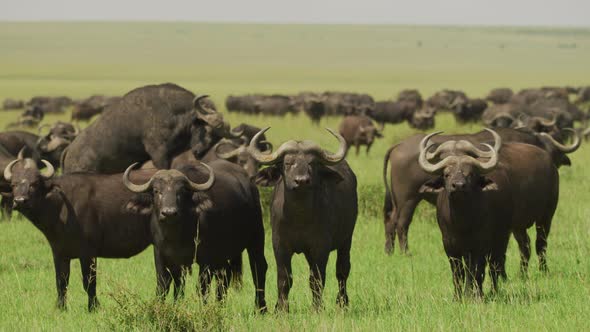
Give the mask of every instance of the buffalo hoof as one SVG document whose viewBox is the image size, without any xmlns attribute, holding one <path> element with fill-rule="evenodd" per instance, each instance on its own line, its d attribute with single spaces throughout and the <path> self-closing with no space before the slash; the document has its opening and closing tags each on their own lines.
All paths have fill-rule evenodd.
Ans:
<svg viewBox="0 0 590 332">
<path fill-rule="evenodd" d="M 93 312 L 97 310 L 100 306 L 100 304 L 97 298 L 96 298 L 89 300 L 88 305 L 88 310 L 89 312 Z"/>
<path fill-rule="evenodd" d="M 339 307 L 343 308 L 347 308 L 349 304 L 349 300 L 348 295 L 344 294 L 346 295 L 341 295 L 337 296 L 336 302 Z"/>
</svg>

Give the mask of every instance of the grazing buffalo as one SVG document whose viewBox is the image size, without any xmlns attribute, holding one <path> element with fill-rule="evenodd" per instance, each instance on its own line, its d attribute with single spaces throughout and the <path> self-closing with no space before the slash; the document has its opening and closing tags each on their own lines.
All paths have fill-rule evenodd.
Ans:
<svg viewBox="0 0 590 332">
<path fill-rule="evenodd" d="M 68 287 L 70 271 L 70 260 L 78 258 L 80 262 L 84 288 L 88 295 L 88 309 L 93 310 L 98 304 L 96 293 L 96 271 L 97 257 L 112 258 L 128 258 L 140 253 L 152 243 L 148 217 L 129 212 L 124 208 L 134 195 L 125 188 L 121 180 L 122 175 L 69 174 L 54 178 L 54 169 L 48 161 L 42 161 L 48 169 L 43 174 L 32 159 L 17 159 L 8 164 L 4 170 L 4 178 L 11 183 L 15 208 L 28 219 L 44 234 L 50 245 L 53 255 L 58 296 L 57 303 L 58 307 L 63 309 L 66 305 L 66 292 Z M 133 174 L 131 178 L 135 181 L 146 181 L 153 175 L 154 171 L 141 171 Z"/>
<path fill-rule="evenodd" d="M 204 96 L 195 97 L 193 93 L 177 85 L 169 83 L 158 85 L 151 85 L 138 88 L 128 93 L 117 103 L 111 105 L 103 112 L 102 116 L 81 132 L 64 153 L 63 166 L 64 173 L 81 172 L 110 173 L 122 172 L 129 164 L 137 161 L 144 162 L 151 159 L 157 168 L 164 169 L 169 168 L 173 157 L 191 147 L 197 155 L 210 148 L 205 140 L 210 130 L 222 130 L 228 125 L 223 122 L 223 116 L 213 109 L 204 106 Z"/>
<path fill-rule="evenodd" d="M 21 100 L 19 100 L 8 98 L 3 101 L 3 109 L 6 110 L 16 110 L 24 108 L 24 102 Z"/>
<path fill-rule="evenodd" d="M 420 144 L 418 161 L 422 170 L 436 177 L 423 184 L 419 191 L 437 194 L 437 220 L 443 236 L 443 244 L 451 266 L 456 296 L 461 297 L 462 286 L 465 282 L 465 293 L 469 295 L 473 292 L 481 297 L 486 264 L 489 260 L 493 291 L 497 289 L 497 277 L 505 274 L 505 254 L 511 229 L 521 249 L 521 266 L 525 272 L 531 250 L 526 229 L 535 224 L 537 229 L 537 252 L 539 256 L 541 270 L 546 270 L 545 253 L 551 222 L 557 205 L 559 189 L 559 179 L 557 171 L 549 154 L 533 145 L 518 143 L 501 144 L 500 136 L 491 131 L 495 141 L 494 147 L 486 144 L 488 151 L 479 150 L 471 141 L 455 140 L 446 141 L 433 149 L 436 144 L 429 141 L 437 132 L 424 137 Z"/>
<path fill-rule="evenodd" d="M 328 129 L 340 141 L 340 147 L 335 154 L 327 152 L 311 141 L 289 141 L 283 144 L 273 154 L 262 154 L 256 147 L 259 136 L 270 128 L 266 128 L 253 138 L 249 147 L 254 158 L 261 164 L 270 166 L 260 171 L 256 179 L 257 184 L 265 186 L 274 186 L 271 207 L 271 216 L 273 248 L 277 265 L 277 277 L 278 295 L 277 310 L 288 310 L 288 296 L 293 280 L 291 265 L 291 259 L 294 253 L 304 253 L 310 267 L 310 283 L 315 309 L 321 306 L 322 292 L 325 284 L 326 268 L 330 252 L 337 249 L 336 275 L 339 288 L 337 300 L 340 305 L 348 305 L 348 298 L 346 285 L 350 270 L 350 252 L 352 237 L 358 210 L 356 177 L 344 159 L 346 151 L 346 143 L 344 138 Z"/>
<path fill-rule="evenodd" d="M 134 211 L 151 214 L 151 228 L 154 246 L 158 291 L 159 297 L 165 297 L 173 279 L 174 285 L 174 299 L 183 293 L 185 272 L 190 271 L 195 257 L 200 269 L 199 274 L 201 292 L 204 298 L 208 292 L 212 276 L 217 278 L 217 296 L 219 300 L 224 296 L 231 278 L 230 260 L 241 259 L 242 250 L 246 249 L 249 256 L 255 291 L 255 302 L 258 310 L 266 310 L 265 293 L 265 283 L 267 264 L 264 255 L 264 231 L 258 190 L 240 167 L 222 160 L 211 162 L 211 167 L 201 164 L 207 168 L 209 173 L 205 177 L 192 165 L 183 167 L 179 170 L 158 170 L 145 184 L 134 184 L 126 177 L 135 164 L 129 167 L 123 177 L 126 188 L 141 195 L 135 201 Z"/>
<path fill-rule="evenodd" d="M 380 131 L 375 126 L 370 118 L 366 116 L 359 116 L 353 115 L 344 117 L 340 125 L 339 130 L 340 135 L 345 139 L 348 148 L 352 146 L 356 146 L 356 155 L 359 154 L 361 145 L 366 145 L 367 147 L 366 151 L 367 155 L 375 139 L 378 138 L 383 137 Z"/>
<path fill-rule="evenodd" d="M 399 92 L 397 96 L 397 101 L 400 102 L 406 102 L 415 104 L 415 108 L 418 109 L 422 107 L 423 105 L 423 99 L 421 95 L 418 90 L 412 89 L 407 89 Z"/>
<path fill-rule="evenodd" d="M 496 105 L 504 104 L 508 103 L 514 94 L 514 92 L 509 88 L 497 88 L 490 91 L 486 98 L 486 100 Z"/>
<path fill-rule="evenodd" d="M 436 113 L 435 109 L 429 106 L 424 105 L 421 109 L 417 110 L 412 114 L 412 118 L 409 122 L 410 127 L 421 130 L 427 130 L 435 127 L 435 117 Z"/>
<path fill-rule="evenodd" d="M 435 112 L 444 111 L 452 111 L 453 107 L 459 104 L 466 102 L 468 98 L 465 93 L 461 91 L 451 90 L 443 90 L 436 93 L 430 97 L 426 101 L 426 105 L 432 108 Z"/>
<path fill-rule="evenodd" d="M 419 144 L 424 135 L 418 134 L 404 140 L 390 148 L 386 153 L 384 158 L 383 179 L 386 191 L 384 203 L 385 245 L 385 252 L 389 254 L 393 253 L 395 236 L 399 236 L 399 246 L 403 253 L 408 252 L 408 231 L 416 207 L 420 201 L 425 200 L 432 204 L 436 203 L 436 195 L 425 193 L 419 191 L 421 184 L 433 179 L 432 175 L 425 172 L 418 165 Z M 504 142 L 519 142 L 534 145 L 546 151 L 550 156 L 555 166 L 570 165 L 570 161 L 566 154 L 571 153 L 578 149 L 580 145 L 580 138 L 574 134 L 574 142 L 568 146 L 561 144 L 546 133 L 539 134 L 527 129 L 521 130 L 498 128 L 496 132 Z M 438 144 L 448 140 L 466 140 L 474 144 L 493 142 L 493 138 L 488 131 L 482 131 L 474 134 L 439 136 L 434 136 L 431 141 Z M 392 181 L 387 180 L 388 164 L 391 164 L 390 176 Z"/>
</svg>

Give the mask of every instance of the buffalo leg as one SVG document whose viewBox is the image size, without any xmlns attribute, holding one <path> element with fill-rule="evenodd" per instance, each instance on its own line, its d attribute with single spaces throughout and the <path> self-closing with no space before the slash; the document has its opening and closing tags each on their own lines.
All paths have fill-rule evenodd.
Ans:
<svg viewBox="0 0 590 332">
<path fill-rule="evenodd" d="M 550 228 L 550 222 L 545 224 L 541 224 L 537 223 L 536 228 L 537 233 L 536 244 L 536 251 L 539 261 L 539 267 L 540 271 L 544 272 L 548 272 L 547 262 L 546 261 L 546 257 L 547 239 L 549 234 Z"/>
<path fill-rule="evenodd" d="M 64 258 L 54 255 L 54 264 L 56 276 L 56 284 L 58 296 L 57 301 L 57 306 L 59 309 L 66 310 L 66 302 L 67 290 L 69 282 L 70 270 L 70 259 Z"/>
<path fill-rule="evenodd" d="M 212 279 L 212 273 L 210 267 L 207 265 L 203 265 L 199 267 L 199 278 L 200 290 L 203 301 L 206 302 L 207 300 L 209 289 Z"/>
<path fill-rule="evenodd" d="M 336 271 L 336 276 L 338 283 L 338 289 L 337 302 L 341 307 L 348 306 L 349 300 L 347 293 L 347 280 L 349 276 L 351 267 L 350 260 L 350 240 L 347 245 L 343 248 L 339 248 L 337 252 Z"/>
<path fill-rule="evenodd" d="M 384 214 L 384 218 L 385 238 L 386 238 L 385 245 L 385 253 L 389 255 L 393 254 L 394 250 L 395 236 L 395 230 L 396 226 L 395 221 L 399 218 L 395 215 L 399 212 L 395 205 L 391 206 L 391 210 L 387 211 L 389 203 L 385 202 Z M 390 199 L 388 196 L 384 199 Z"/>
<path fill-rule="evenodd" d="M 154 254 L 156 271 L 157 279 L 157 285 L 156 294 L 159 299 L 164 300 L 169 291 L 170 285 L 172 280 L 171 275 L 164 261 L 164 258 L 159 254 L 157 249 L 154 247 Z"/>
<path fill-rule="evenodd" d="M 395 226 L 397 235 L 399 239 L 399 243 L 400 249 L 402 253 L 407 254 L 409 249 L 408 248 L 408 240 L 407 240 L 409 228 L 416 207 L 419 201 L 415 200 L 406 201 L 403 205 L 399 207 L 399 212 L 398 219 L 394 221 Z"/>
<path fill-rule="evenodd" d="M 527 233 L 526 229 L 522 229 L 513 231 L 514 238 L 515 238 L 519 246 L 521 261 L 520 267 L 522 276 L 525 277 L 527 276 L 528 267 L 531 254 L 530 239 Z"/>
<path fill-rule="evenodd" d="M 322 296 L 323 290 L 325 286 L 326 272 L 326 268 L 329 255 L 329 251 L 326 253 L 320 253 L 313 255 L 305 254 L 310 267 L 310 276 L 309 281 L 312 292 L 313 300 L 313 305 L 316 310 L 321 309 L 322 303 Z"/>
<path fill-rule="evenodd" d="M 96 284 L 97 282 L 96 277 L 97 261 L 95 257 L 84 257 L 80 259 L 81 268 L 82 272 L 83 286 L 88 296 L 88 310 L 91 311 L 95 310 L 99 304 L 96 294 Z"/>
<path fill-rule="evenodd" d="M 268 265 L 264 256 L 264 242 L 263 242 L 251 248 L 247 249 L 249 260 L 251 272 L 253 279 L 255 290 L 255 304 L 257 309 L 261 312 L 266 312 L 267 308 L 265 298 L 265 288 L 266 274 L 268 267 Z"/>
<path fill-rule="evenodd" d="M 372 143 L 368 143 L 367 146 L 366 153 L 368 157 L 368 155 L 372 145 Z"/>
<path fill-rule="evenodd" d="M 288 296 L 293 282 L 292 270 L 291 263 L 292 253 L 286 251 L 279 248 L 274 250 L 277 267 L 277 276 L 278 298 L 276 308 L 278 310 L 289 312 Z"/>
<path fill-rule="evenodd" d="M 459 256 L 449 256 L 449 261 L 451 268 L 453 279 L 454 288 L 455 294 L 455 299 L 460 299 L 462 296 L 462 292 L 463 286 L 465 282 L 465 267 L 462 258 Z"/>
<path fill-rule="evenodd" d="M 356 156 L 358 156 L 360 152 L 360 144 L 357 140 L 357 142 L 355 142 Z"/>
<path fill-rule="evenodd" d="M 243 269 L 242 254 L 240 251 L 239 255 L 237 255 L 231 259 L 230 260 L 231 281 L 235 287 L 239 289 L 242 287 Z"/>
<path fill-rule="evenodd" d="M 175 301 L 184 296 L 185 280 L 186 267 L 175 267 L 170 269 L 171 276 L 174 283 L 174 292 L 173 296 Z"/>
<path fill-rule="evenodd" d="M 231 276 L 231 272 L 229 262 L 226 266 L 220 268 L 215 271 L 215 276 L 217 281 L 217 285 L 216 294 L 217 301 L 222 301 L 225 297 L 227 293 L 227 290 L 229 286 Z"/>
<path fill-rule="evenodd" d="M 467 260 L 467 269 L 465 291 L 465 295 L 470 297 L 474 295 L 481 298 L 483 295 L 483 281 L 485 273 L 485 258 L 476 256 L 470 255 Z"/>
<path fill-rule="evenodd" d="M 492 289 L 493 293 L 497 293 L 498 289 L 498 280 L 501 276 L 505 281 L 506 277 L 505 266 L 506 256 L 506 252 L 509 240 L 510 234 L 509 232 L 506 232 L 504 236 L 503 236 L 497 241 L 492 250 L 489 261 L 490 275 L 492 282 Z"/>
</svg>

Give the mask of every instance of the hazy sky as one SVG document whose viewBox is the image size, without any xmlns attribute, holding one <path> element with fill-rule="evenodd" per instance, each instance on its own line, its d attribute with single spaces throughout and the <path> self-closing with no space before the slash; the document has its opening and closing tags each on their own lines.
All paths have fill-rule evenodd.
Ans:
<svg viewBox="0 0 590 332">
<path fill-rule="evenodd" d="M 590 26 L 590 0 L 410 0 L 406 1 L 390 0 L 257 0 L 107 0 L 0 0 L 0 20 L 129 20 L 254 22 L 303 23 L 370 23 L 492 25 Z"/>
</svg>

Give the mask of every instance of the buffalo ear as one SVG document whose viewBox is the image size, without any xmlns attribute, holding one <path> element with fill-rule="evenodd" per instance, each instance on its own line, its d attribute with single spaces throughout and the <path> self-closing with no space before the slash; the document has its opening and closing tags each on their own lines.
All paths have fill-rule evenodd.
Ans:
<svg viewBox="0 0 590 332">
<path fill-rule="evenodd" d="M 571 160 L 568 156 L 564 155 L 563 156 L 561 159 L 561 165 L 566 166 L 570 166 L 572 165 Z"/>
<path fill-rule="evenodd" d="M 319 173 L 322 178 L 323 179 L 327 179 L 333 181 L 337 183 L 345 179 L 344 178 L 344 177 L 336 170 L 328 166 L 323 165 L 319 165 Z"/>
<path fill-rule="evenodd" d="M 205 212 L 213 207 L 213 203 L 207 194 L 203 192 L 197 191 L 192 195 L 192 199 L 195 204 L 195 212 L 199 215 Z"/>
<path fill-rule="evenodd" d="M 281 172 L 280 167 L 275 165 L 265 168 L 261 170 L 254 176 L 253 180 L 256 185 L 269 187 L 274 186 L 280 181 L 281 177 Z"/>
<path fill-rule="evenodd" d="M 153 207 L 153 200 L 152 195 L 144 193 L 140 193 L 133 196 L 127 203 L 124 207 L 125 210 L 131 213 L 142 215 L 151 215 Z"/>
<path fill-rule="evenodd" d="M 419 192 L 422 193 L 438 193 L 444 190 L 444 182 L 441 176 L 436 178 L 426 182 L 420 187 Z"/>
<path fill-rule="evenodd" d="M 494 191 L 498 190 L 498 187 L 496 183 L 492 180 L 486 177 L 481 177 L 480 185 L 482 189 L 482 191 Z"/>
</svg>

